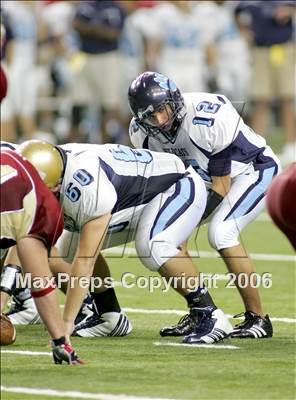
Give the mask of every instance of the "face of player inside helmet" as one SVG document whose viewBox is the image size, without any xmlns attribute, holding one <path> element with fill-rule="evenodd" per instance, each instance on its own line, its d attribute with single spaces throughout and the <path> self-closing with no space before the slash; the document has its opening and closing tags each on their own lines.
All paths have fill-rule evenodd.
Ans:
<svg viewBox="0 0 296 400">
<path fill-rule="evenodd" d="M 167 104 L 162 104 L 153 112 L 147 115 L 147 117 L 143 119 L 143 123 L 157 128 L 166 130 L 170 131 L 172 124 L 172 118 L 173 112 L 171 107 L 169 103 Z"/>
<path fill-rule="evenodd" d="M 131 85 L 129 89 L 129 101 L 131 109 L 136 121 L 140 127 L 147 135 L 155 138 L 164 144 L 169 142 L 174 143 L 176 139 L 178 130 L 186 114 L 183 97 L 174 82 L 165 76 L 154 72 L 146 72 L 139 76 Z"/>
<path fill-rule="evenodd" d="M 29 161 L 36 169 L 47 187 L 52 190 L 57 187 L 61 180 L 63 175 L 64 167 L 64 162 L 62 154 L 55 146 L 51 144 L 44 141 L 34 140 L 29 140 L 24 142 L 17 148 L 17 152 Z"/>
</svg>

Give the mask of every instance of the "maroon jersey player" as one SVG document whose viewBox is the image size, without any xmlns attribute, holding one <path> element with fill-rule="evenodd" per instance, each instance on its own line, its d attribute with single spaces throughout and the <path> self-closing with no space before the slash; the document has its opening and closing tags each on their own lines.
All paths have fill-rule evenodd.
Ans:
<svg viewBox="0 0 296 400">
<path fill-rule="evenodd" d="M 5 98 L 7 91 L 7 79 L 4 71 L 1 65 L 0 66 L 0 103 L 2 102 L 3 98 Z"/>
<path fill-rule="evenodd" d="M 81 362 L 66 339 L 64 326 L 60 312 L 54 283 L 48 262 L 48 252 L 62 232 L 63 226 L 62 211 L 57 199 L 46 185 L 46 175 L 43 181 L 35 168 L 24 158 L 12 150 L 1 151 L 1 249 L 6 249 L 16 245 L 19 258 L 24 271 L 31 274 L 32 282 L 38 281 L 38 288 L 31 287 L 32 293 L 38 310 L 52 338 L 52 346 L 54 361 L 58 363 L 66 362 L 70 364 L 76 364 Z M 51 147 L 53 161 L 55 147 Z M 5 285 L 1 283 L 1 290 L 5 290 Z M 9 264 L 3 268 L 10 268 Z M 59 182 L 50 182 L 55 185 Z"/>
<path fill-rule="evenodd" d="M 267 192 L 266 201 L 268 211 L 273 221 L 278 227 L 288 238 L 295 250 L 296 250 L 296 208 L 295 204 L 296 192 L 296 163 L 293 163 L 282 173 L 274 179 Z"/>
</svg>

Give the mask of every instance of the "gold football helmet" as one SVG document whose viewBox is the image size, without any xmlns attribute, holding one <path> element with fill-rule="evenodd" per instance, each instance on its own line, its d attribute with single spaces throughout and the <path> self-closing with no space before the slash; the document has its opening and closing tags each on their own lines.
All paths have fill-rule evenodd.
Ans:
<svg viewBox="0 0 296 400">
<path fill-rule="evenodd" d="M 55 187 L 60 183 L 63 176 L 64 166 L 64 161 L 62 155 L 55 146 L 47 142 L 38 140 L 29 140 L 24 142 L 19 146 L 17 148 L 17 152 L 25 158 L 36 168 L 45 184 L 49 189 L 53 189 Z"/>
</svg>

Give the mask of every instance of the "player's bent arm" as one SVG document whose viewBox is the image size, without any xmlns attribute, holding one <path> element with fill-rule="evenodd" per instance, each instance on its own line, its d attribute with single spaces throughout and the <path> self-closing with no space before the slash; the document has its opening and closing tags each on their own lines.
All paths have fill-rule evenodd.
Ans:
<svg viewBox="0 0 296 400">
<path fill-rule="evenodd" d="M 226 175 L 224 176 L 212 176 L 212 185 L 211 189 L 209 189 L 207 201 L 206 208 L 202 217 L 202 220 L 205 220 L 218 206 L 223 200 L 226 195 L 229 191 L 231 186 L 231 180 L 230 175 Z"/>
<path fill-rule="evenodd" d="M 59 273 L 60 274 L 70 274 L 72 264 L 69 263 L 65 261 L 64 260 L 59 253 L 57 247 L 53 247 L 51 250 L 49 261 L 50 268 L 54 276 L 57 277 Z"/>
<path fill-rule="evenodd" d="M 48 278 L 51 278 L 52 276 L 48 261 L 48 253 L 43 241 L 42 240 L 32 236 L 27 236 L 20 239 L 17 244 L 17 250 L 19 259 L 22 266 L 23 272 L 31 274 L 32 279 L 37 278 L 42 278 L 44 281 L 44 285 L 48 284 Z M 39 280 L 38 286 L 42 286 L 42 284 Z M 34 292 L 34 286 L 30 289 Z M 42 289 L 42 287 L 38 287 L 38 289 Z"/>
<path fill-rule="evenodd" d="M 107 214 L 88 222 L 84 225 L 81 232 L 80 241 L 71 270 L 70 283 L 69 281 L 64 313 L 64 319 L 66 330 L 66 334 L 70 336 L 72 332 L 75 318 L 81 306 L 83 300 L 88 290 L 88 282 L 93 272 L 95 262 L 103 243 L 107 230 L 111 216 L 108 212 Z"/>
<path fill-rule="evenodd" d="M 52 279 L 52 275 L 49 267 L 48 258 L 48 252 L 43 241 L 35 237 L 28 236 L 20 239 L 17 244 L 18 254 L 24 271 L 32 273 L 32 287 L 31 289 L 37 309 L 52 338 L 56 339 L 64 336 L 64 325 L 62 320 L 54 285 Z"/>
</svg>

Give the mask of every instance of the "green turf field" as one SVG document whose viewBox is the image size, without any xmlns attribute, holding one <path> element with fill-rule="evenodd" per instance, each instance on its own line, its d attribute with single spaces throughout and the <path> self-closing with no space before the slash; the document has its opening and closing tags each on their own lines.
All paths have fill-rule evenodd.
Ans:
<svg viewBox="0 0 296 400">
<path fill-rule="evenodd" d="M 1 349 L 1 383 L 4 387 L 1 400 L 16 399 L 38 399 L 67 398 L 78 399 L 83 398 L 109 400 L 134 400 L 143 398 L 174 399 L 277 399 L 295 399 L 294 384 L 295 374 L 295 262 L 292 258 L 293 252 L 285 237 L 265 217 L 250 225 L 243 233 L 242 240 L 249 252 L 257 255 L 255 262 L 257 272 L 261 274 L 267 272 L 272 274 L 272 288 L 260 289 L 265 310 L 272 317 L 281 319 L 273 322 L 275 336 L 271 339 L 253 340 L 226 340 L 220 345 L 230 345 L 238 348 L 219 348 L 219 343 L 213 348 L 184 346 L 180 347 L 165 345 L 172 342 L 181 343 L 180 339 L 161 338 L 157 332 L 162 326 L 176 322 L 180 317 L 179 311 L 185 310 L 185 302 L 172 290 L 165 294 L 158 290 L 153 294 L 144 289 L 127 289 L 120 287 L 116 288 L 122 307 L 126 308 L 134 329 L 130 336 L 122 338 L 73 339 L 73 343 L 87 362 L 86 366 L 54 366 L 49 355 L 28 355 L 2 352 L 7 351 L 28 351 L 49 353 L 48 337 L 42 326 L 18 327 L 16 344 Z M 206 228 L 202 227 L 195 242 L 191 240 L 191 249 L 202 251 L 203 257 L 194 259 L 202 272 L 225 274 L 225 268 L 221 260 L 203 252 L 211 252 L 206 239 Z M 218 280 L 218 288 L 210 290 L 218 305 L 228 314 L 232 315 L 243 311 L 242 303 L 236 289 L 225 288 L 226 280 Z M 108 258 L 113 275 L 118 281 L 125 270 L 148 277 L 147 272 L 135 257 L 117 258 Z M 291 256 L 284 260 L 268 259 L 273 254 Z M 20 387 L 20 393 L 8 392 L 15 389 Z M 40 390 L 26 392 L 24 388 Z"/>
</svg>

